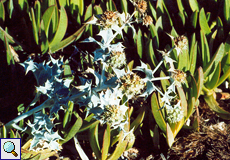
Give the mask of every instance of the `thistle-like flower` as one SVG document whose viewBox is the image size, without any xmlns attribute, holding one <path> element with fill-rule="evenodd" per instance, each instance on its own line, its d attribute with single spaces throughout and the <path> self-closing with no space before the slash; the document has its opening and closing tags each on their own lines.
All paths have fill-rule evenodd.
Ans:
<svg viewBox="0 0 230 160">
<path fill-rule="evenodd" d="M 107 63 L 111 65 L 112 67 L 120 69 L 124 67 L 126 64 L 126 57 L 124 52 L 116 51 L 112 51 L 109 57 L 106 62 Z"/>
<path fill-rule="evenodd" d="M 141 77 L 136 74 L 136 73 L 131 72 L 121 77 L 120 80 L 122 84 L 120 87 L 120 90 L 122 90 L 122 93 L 127 95 L 129 98 L 129 96 L 132 97 L 136 95 L 141 94 L 141 93 L 144 89 L 146 84 Z"/>
<path fill-rule="evenodd" d="M 104 28 L 108 28 L 115 24 L 117 24 L 118 13 L 117 12 L 109 11 L 105 11 L 97 21 L 97 23 L 103 27 Z"/>
<path fill-rule="evenodd" d="M 175 48 L 177 52 L 177 56 L 179 56 L 179 54 L 183 51 L 181 50 L 188 49 L 188 41 L 187 37 L 186 37 L 183 35 L 176 37 L 176 38 L 168 34 L 170 37 L 174 42 Z"/>
<path fill-rule="evenodd" d="M 181 86 L 181 84 L 186 82 L 186 73 L 183 72 L 183 71 L 175 69 L 172 73 L 172 76 L 171 76 L 174 81 L 175 85 L 180 86 Z"/>
<path fill-rule="evenodd" d="M 171 105 L 166 104 L 165 106 L 166 108 L 167 118 L 166 118 L 169 123 L 176 123 L 182 120 L 183 116 L 183 111 L 181 110 L 180 101 L 178 101 L 176 105 L 173 106 Z"/>
<path fill-rule="evenodd" d="M 147 8 L 147 2 L 144 0 L 138 0 L 136 3 L 136 5 L 138 9 L 139 13 L 140 11 L 142 15 L 143 14 L 146 12 Z"/>
<path fill-rule="evenodd" d="M 147 15 L 146 14 L 143 18 L 143 26 L 144 24 L 147 28 L 147 26 L 152 24 L 153 22 L 153 20 L 151 16 Z"/>
<path fill-rule="evenodd" d="M 113 128 L 115 129 L 122 126 L 123 121 L 125 123 L 127 119 L 126 112 L 128 108 L 124 105 L 121 105 L 120 102 L 122 100 L 117 97 L 122 97 L 121 93 L 116 87 L 115 89 L 114 87 L 113 92 L 109 89 L 107 89 L 104 93 L 103 90 L 100 94 L 100 105 L 97 107 L 102 109 L 102 113 L 95 113 L 96 117 L 94 118 L 101 120 L 99 121 L 103 124 L 106 123 L 110 124 L 111 128 Z"/>
</svg>

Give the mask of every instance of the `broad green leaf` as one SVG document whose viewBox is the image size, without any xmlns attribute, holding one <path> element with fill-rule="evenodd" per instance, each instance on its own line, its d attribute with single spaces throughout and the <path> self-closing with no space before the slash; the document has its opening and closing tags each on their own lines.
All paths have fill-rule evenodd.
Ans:
<svg viewBox="0 0 230 160">
<path fill-rule="evenodd" d="M 150 39 L 147 52 L 147 58 L 149 65 L 150 63 L 151 68 L 153 68 L 157 66 L 158 62 L 155 55 L 152 42 L 152 39 Z"/>
<path fill-rule="evenodd" d="M 89 129 L 94 127 L 99 124 L 100 121 L 98 120 L 99 121 L 89 122 L 85 122 L 84 120 L 84 122 L 78 133 L 81 132 L 82 132 Z"/>
<path fill-rule="evenodd" d="M 213 45 L 214 45 L 214 41 L 216 38 L 217 32 L 217 28 L 212 34 L 210 38 L 209 43 L 210 53 L 212 53 Z"/>
<path fill-rule="evenodd" d="M 10 129 L 10 138 L 16 138 L 16 137 L 12 129 Z"/>
<path fill-rule="evenodd" d="M 14 8 L 13 0 L 8 0 L 7 8 L 8 10 L 10 20 L 12 17 L 12 15 Z"/>
<path fill-rule="evenodd" d="M 157 20 L 157 14 L 155 8 L 152 3 L 153 2 L 149 1 L 149 7 L 151 12 L 154 19 L 155 20 Z"/>
<path fill-rule="evenodd" d="M 3 125 L 1 129 L 1 138 L 7 138 L 7 131 L 5 126 Z"/>
<path fill-rule="evenodd" d="M 127 66 L 128 66 L 129 70 L 131 70 L 132 72 L 134 61 L 135 60 L 133 60 L 129 62 Z"/>
<path fill-rule="evenodd" d="M 143 45 L 142 33 L 140 28 L 138 31 L 136 43 L 137 47 L 137 51 L 140 58 L 142 58 L 144 43 Z"/>
<path fill-rule="evenodd" d="M 76 9 L 80 15 L 81 16 L 83 16 L 84 12 L 84 0 L 70 0 L 70 5 L 75 7 L 70 10 L 74 10 L 73 9 L 75 10 Z"/>
<path fill-rule="evenodd" d="M 21 11 L 25 10 L 30 7 L 29 6 L 29 5 L 27 0 L 19 0 L 17 1 L 19 6 L 19 7 Z"/>
<path fill-rule="evenodd" d="M 53 15 L 54 17 L 56 6 L 52 6 L 48 8 L 43 15 L 42 18 L 44 25 L 44 30 L 47 37 L 48 39 L 48 34 L 51 21 L 52 17 Z"/>
<path fill-rule="evenodd" d="M 69 101 L 68 106 L 68 108 L 65 113 L 63 120 L 63 128 L 66 128 L 66 126 L 71 120 L 72 113 L 74 104 L 72 101 Z"/>
<path fill-rule="evenodd" d="M 195 98 L 194 97 L 190 98 L 188 100 L 187 116 L 185 120 L 186 122 L 188 119 L 192 114 L 194 110 L 195 102 Z"/>
<path fill-rule="evenodd" d="M 61 6 L 65 8 L 67 8 L 68 5 L 69 7 L 69 0 L 58 0 L 58 1 L 60 5 Z"/>
<path fill-rule="evenodd" d="M 9 43 L 15 43 L 14 39 L 12 39 L 14 38 L 10 36 L 4 29 L 0 27 L 0 38 L 3 42 L 5 40 L 5 36 L 6 37 Z"/>
<path fill-rule="evenodd" d="M 92 18 L 93 12 L 92 14 L 93 10 L 92 4 L 91 4 L 87 7 L 84 17 L 84 21 L 87 21 L 91 16 Z"/>
<path fill-rule="evenodd" d="M 197 42 L 194 43 L 196 44 L 192 46 L 190 54 L 190 68 L 189 69 L 192 75 L 194 74 L 196 68 L 197 54 Z"/>
<path fill-rule="evenodd" d="M 157 32 L 158 33 L 162 31 L 163 31 L 163 23 L 162 16 L 160 16 L 157 20 L 155 26 L 155 28 Z"/>
<path fill-rule="evenodd" d="M 127 0 L 120 0 L 121 2 L 121 8 L 123 12 L 128 13 L 128 5 Z"/>
<path fill-rule="evenodd" d="M 45 32 L 44 22 L 42 19 L 41 24 L 41 29 L 40 33 L 41 31 L 40 35 L 41 43 L 41 48 L 42 54 L 46 53 L 48 51 L 49 47 L 48 40 L 47 36 Z"/>
<path fill-rule="evenodd" d="M 190 62 L 189 61 L 189 47 L 187 43 L 187 48 L 183 49 L 182 50 L 180 54 L 179 53 L 178 62 L 178 69 L 181 70 L 187 71 L 189 67 Z"/>
<path fill-rule="evenodd" d="M 197 97 L 195 97 L 195 99 L 196 101 L 201 93 L 203 87 L 204 79 L 204 73 L 202 68 L 200 66 L 198 69 L 198 73 L 197 86 L 197 90 L 198 88 L 197 93 Z"/>
<path fill-rule="evenodd" d="M 32 23 L 33 33 L 34 38 L 37 45 L 39 44 L 38 30 L 36 22 L 36 20 L 33 8 L 31 8 Z"/>
<path fill-rule="evenodd" d="M 151 23 L 150 28 L 151 33 L 153 44 L 153 48 L 154 48 L 158 49 L 159 47 L 159 39 L 156 27 L 152 24 Z"/>
<path fill-rule="evenodd" d="M 61 144 L 63 144 L 67 142 L 74 137 L 81 127 L 83 122 L 81 118 L 82 117 L 78 117 L 78 118 L 70 130 L 71 131 L 68 131 L 66 136 L 65 139 L 60 141 Z"/>
<path fill-rule="evenodd" d="M 230 24 L 230 7 L 229 0 L 225 0 L 224 3 L 224 7 L 223 5 L 224 9 L 223 7 L 224 17 L 225 19 L 228 24 Z"/>
<path fill-rule="evenodd" d="M 206 77 L 210 74 L 209 72 L 211 71 L 212 67 L 215 68 L 216 68 L 218 64 L 221 60 L 224 54 L 224 49 L 225 51 L 224 46 L 224 45 L 222 42 L 221 44 L 217 50 L 215 54 L 206 66 L 204 66 L 204 77 Z M 212 78 L 211 76 L 210 78 Z"/>
<path fill-rule="evenodd" d="M 97 159 L 101 159 L 101 155 L 99 143 L 98 138 L 98 125 L 97 125 L 94 127 L 90 128 L 89 135 L 89 137 L 90 145 L 92 149 L 95 154 Z"/>
<path fill-rule="evenodd" d="M 221 63 L 219 62 L 217 66 L 213 72 L 213 74 L 212 75 L 208 77 L 208 80 L 205 84 L 206 88 L 209 89 L 214 89 L 218 83 L 221 71 Z"/>
<path fill-rule="evenodd" d="M 106 160 L 107 159 L 110 146 L 110 125 L 107 124 L 107 128 L 105 130 L 103 138 L 102 153 L 102 157 L 101 158 L 102 160 Z"/>
<path fill-rule="evenodd" d="M 35 18 L 37 29 L 41 28 L 40 27 L 41 17 L 42 12 L 41 14 L 41 6 L 40 1 L 35 1 L 35 8 L 34 6 L 35 10 Z"/>
<path fill-rule="evenodd" d="M 187 117 L 187 102 L 185 93 L 182 88 L 183 87 L 179 87 L 177 86 L 178 95 L 179 95 L 181 102 L 181 108 L 184 113 L 184 117 Z"/>
<path fill-rule="evenodd" d="M 140 112 L 135 120 L 131 123 L 130 127 L 131 129 L 134 128 L 134 131 L 138 128 L 139 124 L 140 126 L 144 118 L 145 114 L 145 109 L 143 108 L 141 108 L 139 112 Z"/>
<path fill-rule="evenodd" d="M 162 115 L 159 105 L 157 98 L 155 93 L 153 93 L 151 97 L 151 105 L 152 113 L 158 125 L 163 132 L 166 133 L 166 123 Z"/>
<path fill-rule="evenodd" d="M 113 152 L 111 156 L 108 157 L 108 160 L 115 160 L 119 158 L 125 150 L 128 142 L 125 140 L 123 140 L 123 137 L 124 135 L 122 130 L 120 136 L 119 134 L 120 138 L 119 136 L 119 141 L 116 147 L 114 152 Z"/>
<path fill-rule="evenodd" d="M 169 147 L 171 148 L 171 147 L 174 142 L 174 136 L 172 131 L 168 123 L 167 124 L 166 129 L 167 127 L 166 134 L 166 139 Z"/>
<path fill-rule="evenodd" d="M 56 31 L 55 35 L 51 43 L 50 44 L 50 48 L 51 48 L 56 45 L 62 40 L 66 33 L 68 22 L 67 15 L 65 10 L 64 7 L 61 7 L 60 12 L 60 17 L 58 27 Z"/>
<path fill-rule="evenodd" d="M 0 1 L 0 25 L 3 25 L 3 23 L 5 20 L 5 11 L 4 6 L 2 1 Z"/>
<path fill-rule="evenodd" d="M 211 33 L 211 31 L 208 24 L 205 13 L 204 9 L 203 7 L 200 11 L 199 16 L 199 22 L 201 29 L 201 30 L 203 33 L 209 35 L 207 34 Z"/>
<path fill-rule="evenodd" d="M 195 29 L 197 25 L 198 13 L 198 11 L 196 11 L 192 13 L 190 20 L 192 27 Z"/>
<path fill-rule="evenodd" d="M 101 7 L 97 5 L 95 6 L 94 7 L 94 12 L 96 15 L 103 14 L 103 11 Z"/>
<path fill-rule="evenodd" d="M 61 49 L 62 49 L 71 43 L 75 40 L 78 40 L 84 31 L 86 26 L 89 24 L 86 23 L 72 35 L 63 40 L 52 47 L 51 48 L 50 50 L 53 52 L 55 52 Z"/>
<path fill-rule="evenodd" d="M 117 11 L 116 5 L 115 4 L 113 0 L 108 0 L 106 3 L 107 10 L 112 11 Z"/>
<path fill-rule="evenodd" d="M 224 74 L 220 77 L 217 85 L 215 86 L 217 87 L 223 83 L 230 75 L 230 67 L 227 68 L 229 69 L 225 70 Z"/>
<path fill-rule="evenodd" d="M 189 3 L 191 8 L 193 12 L 198 11 L 199 11 L 199 5 L 197 1 L 198 0 L 189 0 Z"/>
<path fill-rule="evenodd" d="M 201 57 L 202 55 L 201 59 L 202 57 L 202 62 L 203 66 L 206 66 L 207 64 L 210 60 L 210 55 L 209 46 L 205 35 L 201 30 L 200 34 L 201 38 Z"/>
<path fill-rule="evenodd" d="M 72 73 L 71 68 L 69 62 L 69 61 L 67 58 L 64 64 L 64 78 L 71 79 L 72 79 Z"/>
<path fill-rule="evenodd" d="M 221 118 L 226 120 L 230 120 L 230 112 L 227 111 L 220 107 L 218 103 L 215 99 L 214 96 L 214 92 L 213 94 L 205 95 L 204 98 L 205 101 L 212 110 L 218 114 Z M 210 91 L 213 92 L 215 91 Z"/>
<path fill-rule="evenodd" d="M 4 43 L 6 51 L 7 56 L 6 54 L 7 60 L 7 64 L 9 65 L 14 64 L 14 59 L 9 45 L 8 40 L 4 34 Z"/>
</svg>

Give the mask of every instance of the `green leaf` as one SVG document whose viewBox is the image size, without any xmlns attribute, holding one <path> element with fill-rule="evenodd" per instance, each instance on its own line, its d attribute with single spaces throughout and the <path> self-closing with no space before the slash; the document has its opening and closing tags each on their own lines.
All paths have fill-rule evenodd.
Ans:
<svg viewBox="0 0 230 160">
<path fill-rule="evenodd" d="M 201 54 L 202 58 L 201 56 L 202 60 L 203 66 L 206 66 L 207 64 L 210 60 L 210 55 L 209 46 L 205 35 L 201 30 L 200 34 L 201 38 Z"/>
<path fill-rule="evenodd" d="M 129 62 L 127 66 L 128 66 L 129 70 L 131 70 L 132 72 L 134 61 L 135 60 L 133 60 Z"/>
<path fill-rule="evenodd" d="M 198 73 L 197 86 L 198 90 L 197 93 L 197 97 L 195 97 L 195 100 L 197 100 L 202 90 L 204 81 L 204 75 L 203 70 L 200 66 L 198 69 Z"/>
<path fill-rule="evenodd" d="M 136 43 L 137 47 L 137 51 L 140 58 L 142 58 L 143 50 L 144 45 L 143 44 L 142 33 L 140 28 L 138 31 Z"/>
<path fill-rule="evenodd" d="M 12 17 L 12 15 L 14 8 L 13 0 L 9 0 L 8 3 L 7 7 L 9 15 L 10 20 Z"/>
<path fill-rule="evenodd" d="M 69 101 L 68 106 L 68 108 L 65 113 L 63 120 L 63 128 L 66 128 L 66 126 L 71 120 L 72 113 L 74 104 L 72 101 Z"/>
<path fill-rule="evenodd" d="M 14 38 L 13 40 L 13 36 L 12 38 L 1 26 L 0 29 L 0 38 L 3 42 L 5 39 L 6 38 L 7 39 L 9 43 L 15 43 Z"/>
<path fill-rule="evenodd" d="M 10 138 L 16 138 L 16 137 L 12 129 L 10 129 Z"/>
<path fill-rule="evenodd" d="M 44 30 L 47 37 L 48 39 L 48 34 L 51 21 L 52 18 L 55 14 L 56 6 L 50 6 L 45 12 L 42 17 L 42 18 L 44 25 Z"/>
<path fill-rule="evenodd" d="M 71 68 L 69 62 L 69 61 L 67 58 L 64 64 L 64 78 L 71 79 L 72 79 L 72 73 Z"/>
<path fill-rule="evenodd" d="M 230 120 L 230 112 L 227 111 L 220 107 L 218 103 L 215 99 L 214 96 L 214 92 L 213 94 L 205 95 L 204 98 L 205 101 L 212 110 L 217 113 L 220 117 L 221 118 L 226 120 Z M 210 91 L 213 92 L 215 91 Z"/>
<path fill-rule="evenodd" d="M 179 87 L 177 86 L 178 95 L 179 95 L 181 102 L 181 108 L 184 113 L 184 117 L 187 117 L 187 102 L 185 93 L 182 88 L 183 87 Z"/>
<path fill-rule="evenodd" d="M 104 160 L 106 160 L 107 159 L 110 146 L 110 125 L 107 124 L 107 127 L 104 133 L 103 140 L 102 151 L 102 155 L 101 159 Z"/>
<path fill-rule="evenodd" d="M 42 54 L 46 53 L 49 48 L 48 39 L 45 32 L 44 22 L 42 19 L 41 24 L 41 48 Z"/>
<path fill-rule="evenodd" d="M 189 3 L 191 8 L 193 12 L 198 11 L 199 11 L 199 5 L 197 1 L 198 0 L 189 0 Z"/>
<path fill-rule="evenodd" d="M 128 13 L 128 5 L 127 0 L 121 0 L 121 10 L 126 13 Z"/>
<path fill-rule="evenodd" d="M 103 14 L 103 11 L 101 7 L 97 5 L 95 6 L 94 7 L 94 12 L 96 15 Z"/>
<path fill-rule="evenodd" d="M 93 12 L 92 14 L 93 10 L 92 4 L 91 4 L 87 7 L 84 17 L 84 21 L 87 21 L 91 16 L 92 18 Z"/>
<path fill-rule="evenodd" d="M 145 109 L 143 108 L 141 108 L 137 117 L 131 124 L 130 127 L 131 129 L 134 128 L 134 131 L 138 128 L 139 124 L 140 126 L 144 118 L 145 114 Z"/>
<path fill-rule="evenodd" d="M 120 139 L 116 147 L 114 152 L 113 152 L 111 156 L 108 157 L 108 160 L 115 160 L 119 158 L 125 150 L 128 142 L 125 140 L 123 140 L 123 135 L 124 137 L 123 131 L 121 131 L 119 137 L 120 135 L 119 139 Z"/>
<path fill-rule="evenodd" d="M 156 27 L 152 24 L 151 23 L 150 28 L 151 33 L 153 44 L 153 48 L 154 48 L 158 49 L 159 47 L 159 39 Z"/>
<path fill-rule="evenodd" d="M 211 31 L 208 24 L 205 13 L 204 9 L 203 7 L 200 11 L 199 18 L 199 22 L 201 29 L 201 30 L 203 33 L 209 35 L 207 34 L 211 33 Z"/>
<path fill-rule="evenodd" d="M 215 86 L 217 87 L 223 83 L 230 75 L 230 68 L 229 66 L 228 70 L 225 70 L 224 74 L 221 76 L 219 80 L 217 85 Z"/>
<path fill-rule="evenodd" d="M 101 159 L 101 155 L 100 148 L 98 140 L 98 125 L 97 125 L 94 127 L 90 128 L 89 137 L 90 145 L 92 149 L 95 154 L 97 159 Z"/>
<path fill-rule="evenodd" d="M 166 133 L 166 123 L 162 115 L 159 105 L 157 98 L 155 93 L 153 93 L 151 97 L 151 105 L 152 113 L 158 125 L 163 132 Z"/>
<path fill-rule="evenodd" d="M 117 11 L 116 5 L 115 4 L 113 0 L 108 0 L 106 3 L 107 10 L 112 11 Z"/>
<path fill-rule="evenodd" d="M 225 0 L 224 3 L 224 7 L 223 5 L 224 8 L 223 9 L 225 21 L 229 24 L 230 24 L 230 5 L 228 0 Z"/>
<path fill-rule="evenodd" d="M 169 147 L 171 148 L 171 147 L 174 142 L 174 136 L 172 131 L 168 123 L 167 124 L 166 129 L 167 127 L 166 134 L 166 139 Z"/>
<path fill-rule="evenodd" d="M 70 9 L 73 10 L 77 10 L 81 17 L 82 15 L 83 17 L 84 11 L 84 0 L 70 0 L 70 6 L 74 7 Z"/>
<path fill-rule="evenodd" d="M 35 16 L 33 8 L 31 8 L 32 23 L 33 33 L 34 38 L 37 45 L 39 44 L 38 30 Z"/>
<path fill-rule="evenodd" d="M 205 84 L 206 88 L 211 89 L 217 88 L 216 87 L 218 83 L 221 71 L 221 63 L 219 62 L 217 66 L 213 72 L 213 74 L 211 74 L 208 78 L 208 80 Z"/>
<path fill-rule="evenodd" d="M 85 23 L 85 24 L 72 35 L 68 37 L 60 42 L 53 46 L 52 46 L 50 50 L 53 52 L 55 52 L 61 49 L 62 49 L 71 43 L 75 40 L 78 40 L 82 34 L 84 32 L 85 28 L 88 24 Z"/>
<path fill-rule="evenodd" d="M 197 54 L 197 42 L 194 43 L 196 44 L 192 46 L 190 54 L 190 68 L 189 69 L 192 75 L 194 74 L 196 68 Z"/>
<path fill-rule="evenodd" d="M 214 41 L 216 38 L 217 32 L 217 28 L 212 34 L 210 39 L 209 42 L 210 53 L 212 53 L 213 45 L 214 45 Z"/>
<path fill-rule="evenodd" d="M 222 42 L 215 54 L 206 66 L 204 66 L 204 77 L 207 77 L 213 66 L 213 68 L 216 68 L 218 64 L 221 60 L 224 54 L 224 49 L 225 51 L 224 47 L 225 48 L 223 43 Z M 212 78 L 211 76 L 210 78 Z"/>
<path fill-rule="evenodd" d="M 60 143 L 63 144 L 67 142 L 74 137 L 81 127 L 83 122 L 81 118 L 82 117 L 78 117 L 78 118 L 72 127 L 68 133 L 67 131 L 67 134 L 64 140 L 61 140 Z"/>
<path fill-rule="evenodd" d="M 85 122 L 84 120 L 84 122 L 78 133 L 81 132 L 82 132 L 88 129 L 95 127 L 97 125 L 99 125 L 97 124 L 101 121 L 97 120 L 99 121 L 87 122 Z"/>
<path fill-rule="evenodd" d="M 3 125 L 1 129 L 1 138 L 7 138 L 7 131 L 5 125 Z"/>
<path fill-rule="evenodd" d="M 15 62 L 14 61 L 13 55 L 12 54 L 8 41 L 5 35 L 4 36 L 4 43 L 6 51 L 7 57 L 7 64 L 9 65 L 13 64 L 13 66 Z"/>
<path fill-rule="evenodd" d="M 35 7 L 34 6 L 35 10 L 35 17 L 37 28 L 38 29 L 39 29 L 41 20 L 41 6 L 40 1 L 35 1 L 35 5 L 34 3 Z"/>
<path fill-rule="evenodd" d="M 67 15 L 65 10 L 64 7 L 61 7 L 60 12 L 60 17 L 57 30 L 56 31 L 55 35 L 51 43 L 50 44 L 50 48 L 51 48 L 56 45 L 62 40 L 66 33 L 68 22 Z"/>
<path fill-rule="evenodd" d="M 148 47 L 147 56 L 148 63 L 150 64 L 151 68 L 153 68 L 157 66 L 158 62 L 155 55 L 152 42 L 152 39 L 150 39 Z"/>
<path fill-rule="evenodd" d="M 153 2 L 149 1 L 149 7 L 151 12 L 154 19 L 155 20 L 157 20 L 157 14 L 155 8 L 152 3 Z"/>
<path fill-rule="evenodd" d="M 5 20 L 5 11 L 4 6 L 2 1 L 0 1 L 0 25 L 3 25 L 3 23 Z"/>
<path fill-rule="evenodd" d="M 193 28 L 195 29 L 197 25 L 198 13 L 198 11 L 196 11 L 192 13 L 190 21 Z"/>
</svg>

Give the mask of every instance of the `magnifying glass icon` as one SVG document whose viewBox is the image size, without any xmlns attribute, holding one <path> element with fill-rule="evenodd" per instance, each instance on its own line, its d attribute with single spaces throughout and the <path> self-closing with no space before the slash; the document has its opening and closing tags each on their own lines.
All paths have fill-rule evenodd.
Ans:
<svg viewBox="0 0 230 160">
<path fill-rule="evenodd" d="M 16 158 L 18 155 L 14 150 L 15 150 L 15 146 L 13 142 L 9 141 L 8 141 L 4 143 L 3 147 L 4 151 L 8 153 L 12 153 Z"/>
</svg>

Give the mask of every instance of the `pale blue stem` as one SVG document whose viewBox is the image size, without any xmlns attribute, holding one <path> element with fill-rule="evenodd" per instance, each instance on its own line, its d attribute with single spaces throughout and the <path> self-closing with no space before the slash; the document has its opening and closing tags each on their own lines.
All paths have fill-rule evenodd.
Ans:
<svg viewBox="0 0 230 160">
<path fill-rule="evenodd" d="M 24 119 L 37 112 L 45 108 L 49 108 L 53 106 L 54 104 L 54 100 L 52 99 L 47 99 L 45 102 L 33 109 L 23 114 L 12 120 L 5 125 L 6 128 L 11 127 L 16 127 L 16 129 L 22 130 L 22 128 L 15 124 L 17 123 L 23 119 Z"/>
</svg>

